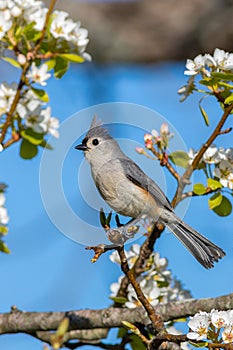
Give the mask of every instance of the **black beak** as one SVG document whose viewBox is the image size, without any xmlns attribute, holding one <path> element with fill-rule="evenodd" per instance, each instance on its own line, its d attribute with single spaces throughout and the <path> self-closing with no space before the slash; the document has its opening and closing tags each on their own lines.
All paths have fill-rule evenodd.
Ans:
<svg viewBox="0 0 233 350">
<path fill-rule="evenodd" d="M 87 146 L 83 144 L 78 144 L 80 145 L 75 146 L 75 149 L 83 151 L 87 150 L 89 148 Z"/>
</svg>

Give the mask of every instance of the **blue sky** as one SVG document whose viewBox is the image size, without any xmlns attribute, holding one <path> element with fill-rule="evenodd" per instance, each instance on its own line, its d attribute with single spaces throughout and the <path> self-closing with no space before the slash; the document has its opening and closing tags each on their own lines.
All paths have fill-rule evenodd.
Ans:
<svg viewBox="0 0 233 350">
<path fill-rule="evenodd" d="M 2 280 L 1 291 L 1 312 L 7 312 L 13 304 L 22 310 L 41 311 L 66 310 L 84 308 L 101 308 L 110 305 L 109 294 L 110 283 L 115 282 L 120 274 L 119 267 L 111 263 L 107 253 L 95 264 L 91 264 L 92 253 L 85 251 L 84 246 L 73 241 L 62 234 L 51 221 L 43 205 L 39 184 L 41 153 L 30 162 L 19 158 L 19 145 L 15 145 L 1 154 L 1 181 L 7 183 L 6 204 L 10 215 L 9 234 L 6 239 L 9 246 L 12 251 L 11 255 L 0 255 L 1 276 Z M 198 96 L 193 96 L 181 105 L 176 91 L 187 80 L 183 74 L 184 64 L 179 62 L 146 66 L 116 65 L 98 66 L 88 64 L 72 67 L 62 80 L 49 79 L 47 88 L 53 115 L 64 121 L 74 114 L 82 122 L 85 115 L 81 111 L 94 105 L 112 102 L 122 102 L 142 105 L 161 114 L 174 126 L 187 148 L 192 147 L 199 148 L 219 119 L 221 112 L 214 100 L 204 102 L 210 118 L 210 128 L 206 127 L 198 109 Z M 232 253 L 232 214 L 226 218 L 220 218 L 208 209 L 207 199 L 192 198 L 185 216 L 185 221 L 222 247 L 227 253 L 226 257 L 210 271 L 203 269 L 174 237 L 169 232 L 165 232 L 157 243 L 156 248 L 161 255 L 169 259 L 169 264 L 175 276 L 181 280 L 186 288 L 191 290 L 194 297 L 212 297 L 232 292 L 232 282 L 229 276 L 233 262 Z M 73 130 L 69 130 L 72 135 L 62 169 L 62 181 L 66 198 L 73 210 L 80 210 L 80 195 L 78 186 L 77 175 L 81 163 L 85 171 L 89 171 L 88 166 L 83 163 L 83 155 L 72 148 L 75 143 Z M 143 143 L 143 132 L 120 127 L 113 130 L 115 137 L 135 140 L 128 146 L 123 142 L 124 149 L 157 181 L 158 165 L 134 153 L 134 145 Z M 24 335 L 7 336 L 0 336 L 0 348 L 20 350 L 42 349 L 41 343 Z M 10 82 L 18 75 L 16 70 L 1 62 L 1 79 Z M 175 183 L 166 172 L 163 172 L 166 180 L 168 197 L 172 199 Z M 225 135 L 218 139 L 218 145 L 232 146 L 231 136 Z M 97 211 L 89 213 L 91 222 L 97 223 Z M 86 127 L 90 123 L 92 108 L 87 110 Z M 77 236 L 83 234 L 82 227 L 77 227 Z M 199 172 L 194 178 L 194 182 L 201 181 Z M 85 230 L 86 242 L 92 239 Z M 56 150 L 50 152 L 50 158 L 57 155 Z M 56 174 L 48 173 L 48 182 Z M 77 142 L 80 137 L 80 128 L 77 128 Z M 48 188 L 49 195 L 53 197 L 52 191 Z M 226 126 L 232 126 L 232 122 L 228 122 Z M 84 190 L 91 197 L 92 193 Z M 130 121 L 134 121 L 132 115 Z"/>
</svg>

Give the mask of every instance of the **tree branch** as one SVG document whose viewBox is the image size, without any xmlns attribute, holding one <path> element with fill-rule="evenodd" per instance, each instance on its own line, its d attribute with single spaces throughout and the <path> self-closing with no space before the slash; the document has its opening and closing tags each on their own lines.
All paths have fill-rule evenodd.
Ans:
<svg viewBox="0 0 233 350">
<path fill-rule="evenodd" d="M 104 328 L 122 327 L 122 320 L 127 321 L 134 324 L 138 322 L 145 324 L 148 324 L 149 320 L 145 312 L 144 308 L 139 308 L 131 309 L 110 307 L 99 310 L 77 310 L 66 312 L 25 312 L 18 310 L 14 310 L 8 313 L 0 314 L 0 334 L 13 333 L 31 333 L 39 331 L 49 331 L 56 330 L 59 324 L 64 317 L 69 317 L 70 321 L 70 330 L 78 330 Z M 174 302 L 166 304 L 162 304 L 154 307 L 156 314 L 160 315 L 164 322 L 182 317 L 188 317 L 189 315 L 193 315 L 201 310 L 204 311 L 209 312 L 214 308 L 220 310 L 226 310 L 233 309 L 233 293 L 227 295 L 214 298 L 196 299 L 192 299 L 180 302 Z"/>
</svg>

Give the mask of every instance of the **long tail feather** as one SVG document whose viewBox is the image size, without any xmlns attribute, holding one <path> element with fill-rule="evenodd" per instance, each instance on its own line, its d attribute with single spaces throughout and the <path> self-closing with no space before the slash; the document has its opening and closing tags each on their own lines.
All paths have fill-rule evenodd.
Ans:
<svg viewBox="0 0 233 350">
<path fill-rule="evenodd" d="M 219 247 L 210 241 L 180 219 L 174 214 L 172 222 L 166 222 L 165 224 L 169 230 L 173 232 L 173 233 L 184 245 L 190 252 L 204 267 L 208 269 L 214 267 L 214 262 L 218 262 L 218 260 L 225 256 L 225 252 Z"/>
</svg>

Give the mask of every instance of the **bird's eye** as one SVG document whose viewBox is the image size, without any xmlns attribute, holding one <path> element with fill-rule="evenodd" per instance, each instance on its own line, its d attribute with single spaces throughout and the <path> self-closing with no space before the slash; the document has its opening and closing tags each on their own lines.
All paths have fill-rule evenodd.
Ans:
<svg viewBox="0 0 233 350">
<path fill-rule="evenodd" d="M 99 143 L 98 139 L 93 139 L 92 144 L 95 146 L 99 144 Z"/>
</svg>

